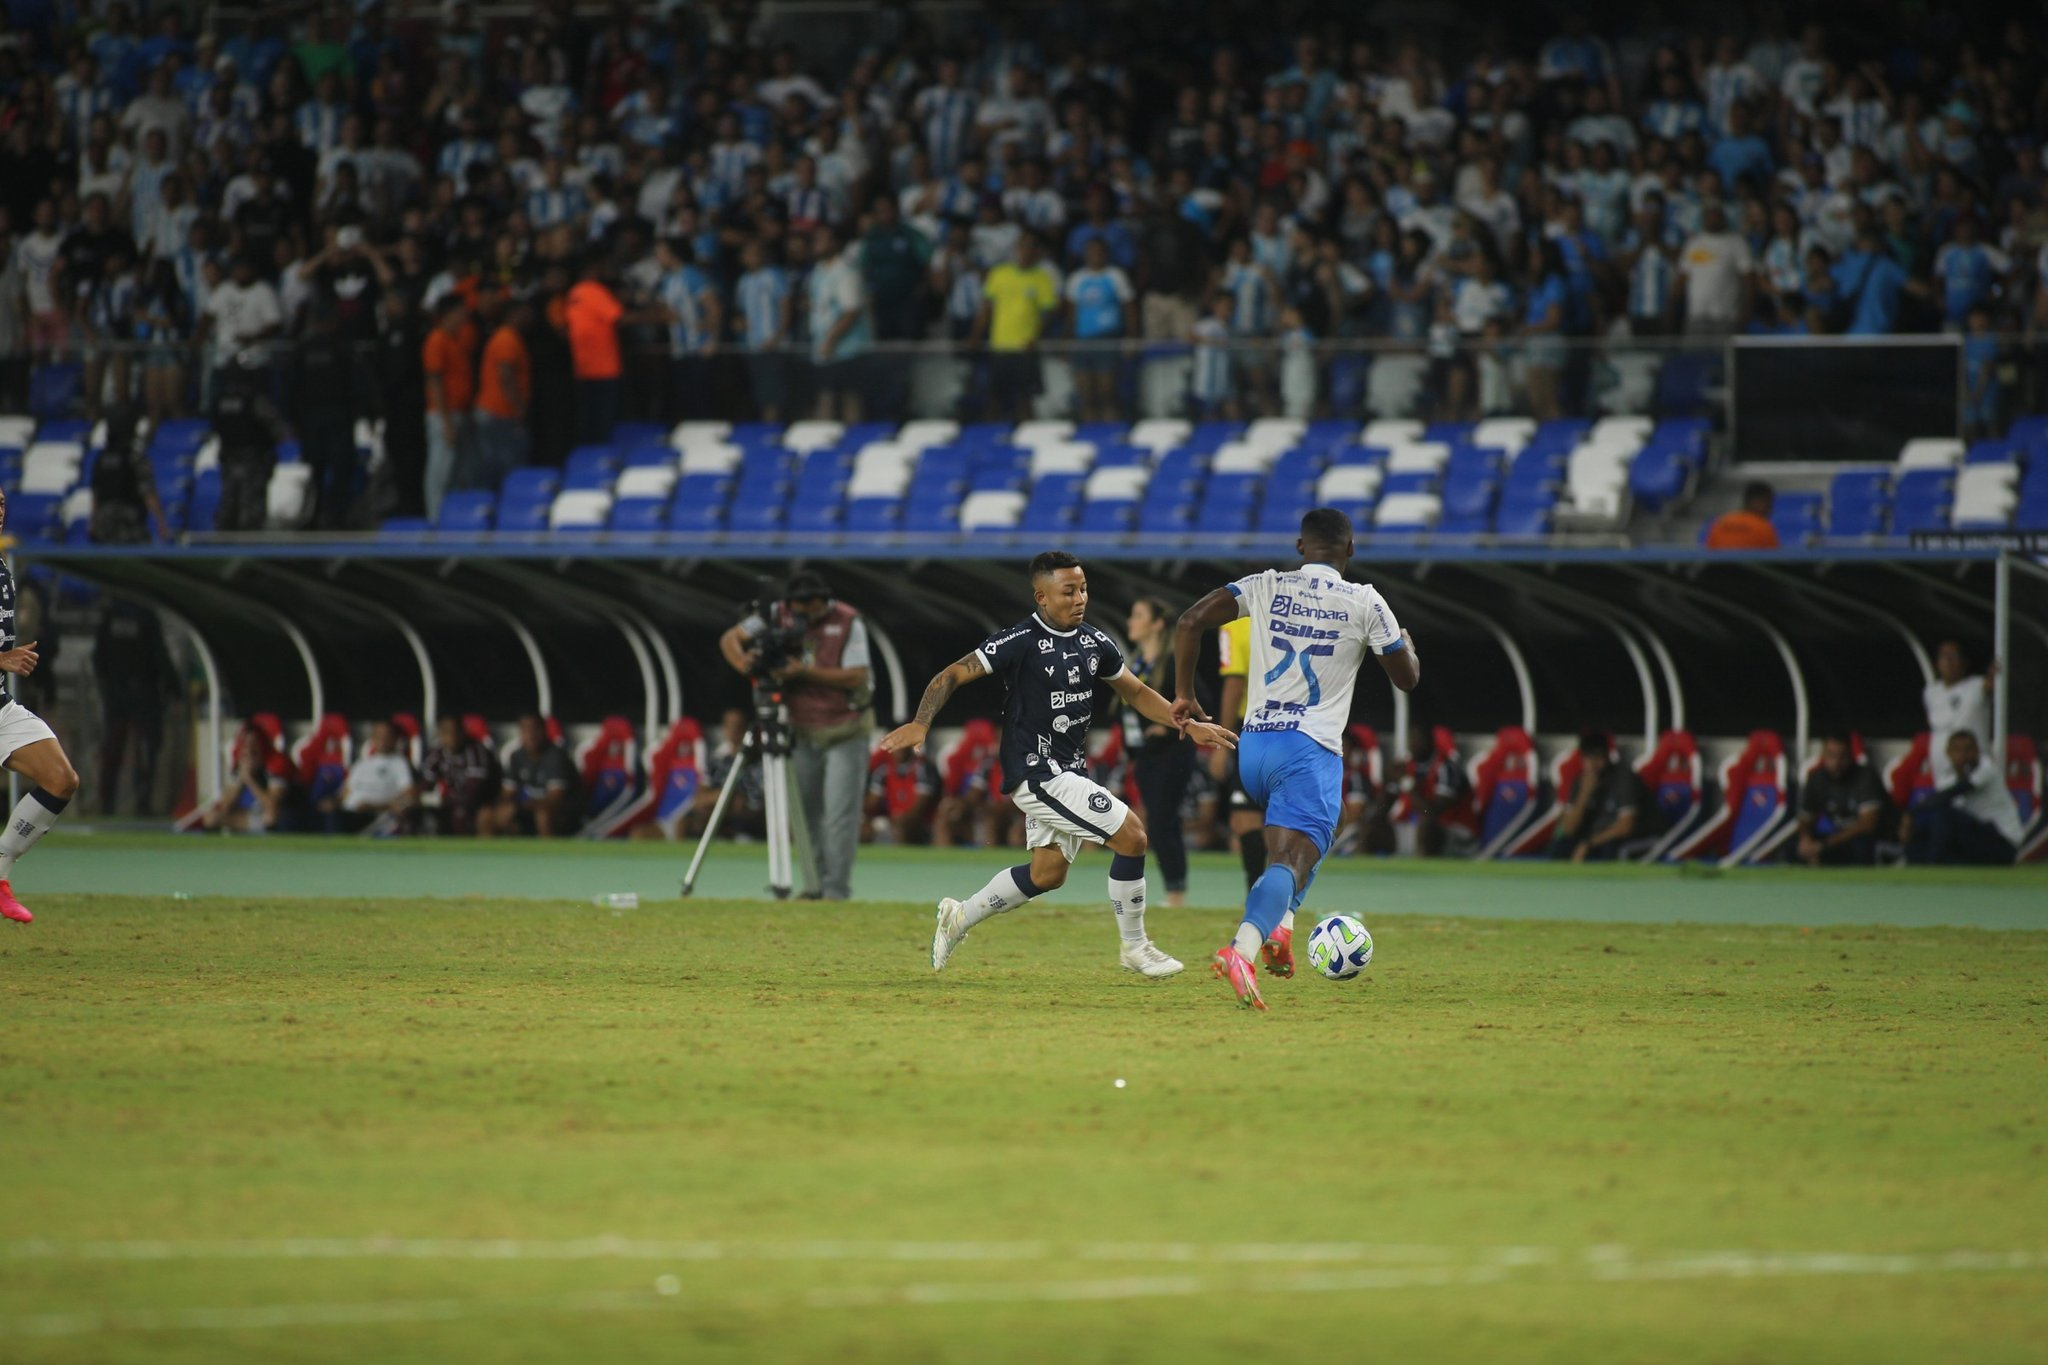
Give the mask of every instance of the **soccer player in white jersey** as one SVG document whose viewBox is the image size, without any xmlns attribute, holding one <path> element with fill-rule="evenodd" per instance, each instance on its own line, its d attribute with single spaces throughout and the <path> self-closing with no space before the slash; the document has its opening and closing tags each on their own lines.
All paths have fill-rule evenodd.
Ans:
<svg viewBox="0 0 2048 1365">
<path fill-rule="evenodd" d="M 1216 953 L 1211 965 L 1245 1007 L 1264 1009 L 1253 959 L 1261 955 L 1274 975 L 1292 976 L 1292 920 L 1338 828 L 1343 808 L 1344 774 L 1342 744 L 1358 669 L 1369 651 L 1396 687 L 1411 692 L 1421 678 L 1415 646 L 1376 589 L 1344 578 L 1354 548 L 1352 523 L 1339 509 L 1319 508 L 1304 514 L 1298 546 L 1304 565 L 1293 571 L 1265 570 L 1214 590 L 1182 615 L 1176 627 L 1176 721 L 1188 726 L 1204 717 L 1193 695 L 1193 674 L 1203 635 L 1240 615 L 1250 618 L 1249 698 L 1239 745 L 1239 778 L 1253 804 L 1264 807 L 1268 867 L 1247 894 L 1245 916 L 1232 941 Z"/>
<path fill-rule="evenodd" d="M 1174 726 L 1195 744 L 1235 746 L 1231 732 L 1202 720 L 1176 721 L 1171 703 L 1133 675 L 1111 637 L 1084 622 L 1089 596 L 1085 572 L 1072 554 L 1048 550 L 1029 565 L 1036 610 L 1022 621 L 996 634 L 931 680 L 912 721 L 885 737 L 880 746 L 889 753 L 923 749 L 932 721 L 957 688 L 985 676 L 1000 676 L 1007 687 L 1000 759 L 1005 791 L 1025 817 L 1030 862 L 1004 870 L 966 901 L 940 900 L 932 947 L 933 970 L 941 970 L 974 925 L 1064 885 L 1070 865 L 1086 843 L 1104 844 L 1113 855 L 1107 888 L 1121 938 L 1120 959 L 1123 968 L 1153 979 L 1176 975 L 1184 965 L 1155 947 L 1145 932 L 1145 857 L 1148 846 L 1144 824 L 1117 796 L 1087 777 L 1087 741 L 1095 699 L 1105 687 L 1147 720 Z"/>
</svg>

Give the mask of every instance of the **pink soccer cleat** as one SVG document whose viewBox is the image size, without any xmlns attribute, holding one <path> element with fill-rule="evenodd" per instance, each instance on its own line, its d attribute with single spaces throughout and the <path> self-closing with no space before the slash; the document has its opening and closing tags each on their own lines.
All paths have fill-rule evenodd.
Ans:
<svg viewBox="0 0 2048 1365">
<path fill-rule="evenodd" d="M 1212 963 L 1213 973 L 1228 984 L 1236 995 L 1240 1006 L 1263 1011 L 1267 1010 L 1257 986 L 1255 967 L 1232 945 L 1226 945 L 1215 954 Z"/>
<path fill-rule="evenodd" d="M 0 878 L 0 917 L 26 924 L 33 922 L 34 917 L 30 911 L 17 900 L 8 881 Z"/>
<path fill-rule="evenodd" d="M 1294 973 L 1294 958 L 1291 945 L 1293 931 L 1286 927 L 1279 927 L 1264 944 L 1261 951 L 1261 960 L 1266 969 L 1275 977 L 1290 978 Z"/>
</svg>

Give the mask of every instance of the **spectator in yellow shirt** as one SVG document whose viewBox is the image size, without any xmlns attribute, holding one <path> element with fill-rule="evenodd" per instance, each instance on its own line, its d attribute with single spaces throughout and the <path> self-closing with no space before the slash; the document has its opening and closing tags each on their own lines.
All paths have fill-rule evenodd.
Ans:
<svg viewBox="0 0 2048 1365">
<path fill-rule="evenodd" d="M 1017 260 L 994 266 L 983 282 L 984 300 L 975 324 L 974 340 L 986 342 L 990 353 L 991 401 L 998 416 L 1010 421 L 1026 421 L 1041 386 L 1037 347 L 1049 317 L 1060 305 L 1058 281 L 1042 261 L 1042 247 L 1035 234 L 1027 232 L 1019 238 Z"/>
</svg>

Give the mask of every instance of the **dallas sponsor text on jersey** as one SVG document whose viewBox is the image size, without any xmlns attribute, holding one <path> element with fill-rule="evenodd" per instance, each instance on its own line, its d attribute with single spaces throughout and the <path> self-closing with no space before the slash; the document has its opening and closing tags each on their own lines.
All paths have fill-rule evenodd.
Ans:
<svg viewBox="0 0 2048 1365">
<path fill-rule="evenodd" d="M 974 652 L 984 671 L 1002 678 L 1006 691 L 1001 743 L 1001 767 L 1007 792 L 1027 781 L 1041 781 L 1058 772 L 1086 772 L 1088 739 L 1096 684 L 1118 677 L 1126 667 L 1120 650 L 1106 634 L 1084 623 L 1067 632 L 1048 627 L 1035 613 L 1017 625 L 993 635 Z"/>
<path fill-rule="evenodd" d="M 1310 564 L 1297 571 L 1266 571 L 1229 584 L 1250 624 L 1249 697 L 1243 732 L 1247 734 L 1299 730 L 1333 753 L 1341 753 L 1357 671 L 1366 652 L 1387 655 L 1405 647 L 1399 626 L 1383 598 L 1370 585 L 1349 582 L 1328 566 Z"/>
</svg>

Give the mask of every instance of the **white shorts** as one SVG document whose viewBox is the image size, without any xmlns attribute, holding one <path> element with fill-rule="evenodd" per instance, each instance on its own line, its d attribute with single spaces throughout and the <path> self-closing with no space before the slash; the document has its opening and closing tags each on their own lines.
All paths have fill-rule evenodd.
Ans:
<svg viewBox="0 0 2048 1365">
<path fill-rule="evenodd" d="M 1069 863 L 1074 862 L 1084 844 L 1104 844 L 1116 834 L 1129 814 L 1128 806 L 1111 792 L 1078 772 L 1062 772 L 1046 779 L 1028 779 L 1011 794 L 1015 806 L 1026 815 L 1026 845 L 1029 850 L 1056 844 Z"/>
<path fill-rule="evenodd" d="M 4 763 L 15 751 L 43 740 L 53 740 L 57 737 L 47 723 L 19 702 L 0 707 L 0 763 Z"/>
</svg>

